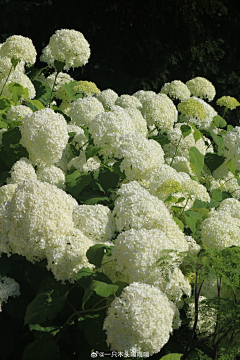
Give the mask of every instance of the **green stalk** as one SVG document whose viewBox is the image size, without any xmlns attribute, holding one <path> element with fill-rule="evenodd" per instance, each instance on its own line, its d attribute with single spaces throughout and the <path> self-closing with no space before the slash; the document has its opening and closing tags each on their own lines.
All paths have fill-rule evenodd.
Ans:
<svg viewBox="0 0 240 360">
<path fill-rule="evenodd" d="M 1 96 L 4 88 L 8 80 L 13 67 L 13 64 L 11 67 L 8 75 L 2 89 L 0 95 Z"/>
</svg>

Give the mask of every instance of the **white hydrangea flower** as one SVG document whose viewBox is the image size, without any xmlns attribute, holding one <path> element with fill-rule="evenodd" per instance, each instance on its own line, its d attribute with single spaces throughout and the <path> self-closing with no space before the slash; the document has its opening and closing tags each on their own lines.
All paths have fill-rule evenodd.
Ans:
<svg viewBox="0 0 240 360">
<path fill-rule="evenodd" d="M 43 48 L 42 53 L 42 55 L 40 57 L 40 61 L 42 62 L 46 62 L 49 66 L 50 67 L 54 67 L 54 60 L 55 60 L 50 47 L 48 44 L 47 46 Z M 64 70 L 67 70 L 68 68 L 69 67 L 65 65 L 64 68 Z"/>
<path fill-rule="evenodd" d="M 11 59 L 8 57 L 4 57 L 0 56 L 0 80 L 5 79 L 6 81 L 6 77 L 9 75 L 10 69 L 12 74 L 14 71 L 19 72 L 25 73 L 25 69 L 24 67 L 25 63 L 26 62 L 22 61 L 16 65 L 15 71 L 12 67 Z"/>
<path fill-rule="evenodd" d="M 56 92 L 60 90 L 63 85 L 75 80 L 69 75 L 69 74 L 61 72 L 57 74 L 56 82 L 55 80 L 56 74 L 56 72 L 55 72 L 50 75 L 44 80 L 45 84 L 51 88 L 52 89 L 54 82 L 55 82 L 54 88 L 53 91 Z M 61 99 L 60 93 L 59 93 L 55 95 L 57 97 L 55 98 Z"/>
<path fill-rule="evenodd" d="M 63 150 L 66 146 L 69 138 L 67 128 L 67 124 L 65 118 L 61 114 L 55 113 L 51 108 L 46 108 L 27 115 L 23 120 L 20 129 L 22 136 L 22 145 L 26 148 L 30 155 L 30 159 L 34 164 L 39 160 L 49 164 L 54 163 L 61 159 L 62 154 Z"/>
<path fill-rule="evenodd" d="M 175 80 L 169 83 L 165 83 L 160 92 L 161 93 L 168 95 L 169 95 L 170 98 L 180 99 L 179 100 L 183 101 L 187 99 L 191 96 L 191 94 L 187 86 L 182 81 L 178 80 Z"/>
<path fill-rule="evenodd" d="M 215 88 L 212 83 L 208 80 L 202 77 L 196 77 L 186 82 L 186 84 L 191 93 L 191 95 L 202 98 L 206 98 L 209 100 L 207 101 L 212 101 L 214 98 L 216 94 L 216 92 Z"/>
<path fill-rule="evenodd" d="M 14 193 L 18 185 L 19 184 L 13 183 L 15 184 L 8 184 L 0 187 L 0 204 L 2 204 L 4 202 L 9 201 L 11 200 Z"/>
<path fill-rule="evenodd" d="M 10 248 L 12 253 L 16 253 L 20 255 L 25 256 L 27 260 L 33 262 L 38 261 L 44 258 L 46 249 L 50 247 L 60 237 L 66 236 L 72 231 L 73 227 L 72 212 L 74 207 L 78 205 L 76 200 L 62 190 L 53 185 L 35 180 L 26 180 L 18 184 L 10 202 L 3 203 L 2 205 L 6 204 L 5 209 L 0 217 L 0 223 L 2 222 L 0 229 L 0 238 L 6 243 L 6 247 Z"/>
<path fill-rule="evenodd" d="M 240 201 L 234 198 L 226 198 L 228 199 L 224 199 L 220 204 L 218 208 L 218 211 L 222 211 L 226 212 L 234 218 L 240 219 Z"/>
<path fill-rule="evenodd" d="M 231 172 L 229 171 L 227 176 L 226 176 L 221 179 L 215 179 L 210 175 L 205 178 L 205 185 L 212 195 L 212 192 L 216 189 L 220 189 L 221 191 L 225 191 L 230 192 L 233 197 L 239 200 L 240 200 L 240 187 L 238 184 L 237 180 Z"/>
<path fill-rule="evenodd" d="M 120 142 L 120 146 L 115 153 L 115 157 L 120 158 L 124 158 L 120 166 L 121 171 L 125 172 L 127 180 L 131 181 L 131 180 L 143 178 L 151 169 L 156 167 L 156 164 L 160 165 L 164 163 L 164 153 L 162 148 L 160 144 L 154 140 L 149 140 L 145 138 L 139 134 L 134 134 L 130 133 L 124 135 L 119 138 Z"/>
<path fill-rule="evenodd" d="M 115 240 L 112 255 L 117 261 L 116 266 L 117 270 L 127 277 L 129 283 L 135 282 L 141 282 L 158 287 L 168 296 L 171 301 L 179 303 L 184 292 L 190 296 L 191 291 L 191 287 L 187 279 L 183 275 L 180 269 L 176 270 L 178 263 L 174 263 L 174 260 L 170 267 L 163 273 L 161 268 L 157 261 L 162 255 L 162 251 L 169 249 L 178 250 L 178 245 L 167 238 L 164 232 L 158 229 L 149 229 L 151 230 L 142 229 L 138 230 L 130 229 L 119 234 Z M 172 259 L 177 259 L 173 253 L 174 258 Z"/>
<path fill-rule="evenodd" d="M 26 116 L 30 114 L 32 114 L 33 110 L 28 107 L 24 105 L 20 105 L 14 106 L 12 105 L 10 109 L 6 112 L 6 118 L 9 120 L 15 121 L 16 120 L 21 120 Z"/>
<path fill-rule="evenodd" d="M 13 184 L 21 182 L 28 179 L 37 180 L 37 176 L 34 168 L 30 160 L 26 158 L 22 158 L 16 162 L 12 167 L 10 171 L 11 176 L 8 180 L 7 178 L 7 184 Z"/>
<path fill-rule="evenodd" d="M 193 99 L 197 101 L 201 104 L 202 104 L 206 113 L 206 118 L 204 119 L 200 119 L 196 117 L 189 117 L 183 114 L 180 115 L 180 121 L 185 123 L 188 121 L 191 123 L 195 124 L 199 130 L 202 130 L 211 131 L 216 128 L 216 127 L 213 122 L 213 117 L 218 115 L 214 108 L 203 100 L 193 96 L 192 99 Z"/>
<path fill-rule="evenodd" d="M 72 151 L 69 142 L 63 150 L 62 155 L 62 156 L 59 161 L 53 164 L 58 167 L 65 173 L 67 173 L 68 169 L 68 165 L 71 159 L 75 157 L 75 156 Z"/>
<path fill-rule="evenodd" d="M 107 155 L 111 158 L 119 146 L 120 144 L 120 137 L 126 133 L 135 133 L 135 123 L 125 110 L 119 107 L 111 111 L 98 114 L 90 124 L 89 127 L 89 131 L 93 138 L 94 145 L 105 147 L 104 146 L 108 147 L 104 150 Z M 102 154 L 99 152 L 100 156 Z"/>
<path fill-rule="evenodd" d="M 20 285 L 13 279 L 9 277 L 0 275 L 0 311 L 1 313 L 2 309 L 1 307 L 3 302 L 7 303 L 9 297 L 16 297 L 20 296 Z"/>
<path fill-rule="evenodd" d="M 188 251 L 188 245 L 181 230 L 173 219 L 169 211 L 166 207 L 164 203 L 155 196 L 152 195 L 137 182 L 132 180 L 129 184 L 122 184 L 118 192 L 119 197 L 115 200 L 115 206 L 113 210 L 113 215 L 115 219 L 116 228 L 119 232 L 133 228 L 134 229 L 139 229 L 143 228 L 148 229 L 154 229 L 156 228 L 162 230 L 171 241 L 177 244 L 179 251 Z"/>
<path fill-rule="evenodd" d="M 38 166 L 36 171 L 37 179 L 40 181 L 49 183 L 56 186 L 61 189 L 65 190 L 65 175 L 63 171 L 58 167 L 57 167 L 52 164 L 45 164 L 41 162 Z"/>
<path fill-rule="evenodd" d="M 105 109 L 108 108 L 109 108 L 114 105 L 116 100 L 117 100 L 118 96 L 118 95 L 114 90 L 110 89 L 105 89 L 107 90 L 104 90 L 99 94 L 96 95 L 96 97 L 103 105 Z"/>
<path fill-rule="evenodd" d="M 135 96 L 143 105 L 145 102 L 145 101 L 150 99 L 158 95 L 153 91 L 150 91 L 140 90 L 136 92 L 132 95 Z"/>
<path fill-rule="evenodd" d="M 227 211 L 218 211 L 214 212 L 206 219 L 202 222 L 201 227 L 201 236 L 203 244 L 208 248 L 212 248 L 215 247 L 220 250 L 233 245 L 240 246 L 239 232 L 240 224 L 240 219 L 232 217 Z"/>
<path fill-rule="evenodd" d="M 142 114 L 140 110 L 132 108 L 126 108 L 125 110 L 132 119 L 134 122 L 136 130 L 136 133 L 138 133 L 146 137 L 148 136 L 148 132 L 147 123 Z"/>
<path fill-rule="evenodd" d="M 129 95 L 127 94 L 123 94 L 116 99 L 115 104 L 116 105 L 120 106 L 124 108 L 134 108 L 138 109 L 142 108 L 142 105 L 140 101 L 134 96 Z"/>
<path fill-rule="evenodd" d="M 72 120 L 72 124 L 74 124 L 80 126 L 89 126 L 92 120 L 99 114 L 104 113 L 104 108 L 101 102 L 96 98 L 92 96 L 86 96 L 88 97 L 78 99 L 72 103 L 71 102 L 69 113 L 68 113 Z"/>
<path fill-rule="evenodd" d="M 105 242 L 109 241 L 114 237 L 116 229 L 115 228 L 115 224 L 113 216 L 110 209 L 106 206 L 99 204 L 94 205 L 80 205 L 74 208 L 73 213 L 73 218 L 74 226 L 78 229 L 82 231 L 87 237 L 96 242 Z"/>
<path fill-rule="evenodd" d="M 107 338 L 107 343 L 112 350 L 136 352 L 139 351 L 148 351 L 150 355 L 158 353 L 163 346 L 167 343 L 173 330 L 173 323 L 174 319 L 177 315 L 178 311 L 175 305 L 169 301 L 166 295 L 161 292 L 158 288 L 147 284 L 134 282 L 125 288 L 119 297 L 115 298 L 108 310 L 103 326 L 103 330 L 106 330 Z M 180 321 L 177 326 L 180 327 Z"/>
<path fill-rule="evenodd" d="M 52 247 L 50 243 L 46 250 L 46 255 L 48 262 L 47 269 L 52 271 L 56 280 L 65 282 L 67 279 L 70 283 L 74 283 L 77 279 L 77 274 L 81 268 L 86 267 L 93 269 L 94 265 L 90 264 L 86 256 L 86 251 L 92 246 L 96 244 L 84 235 L 79 229 L 73 229 L 71 233 L 66 235 L 61 240 L 60 236 Z"/>
<path fill-rule="evenodd" d="M 203 300 L 207 300 L 205 296 L 199 296 L 198 320 L 196 331 L 199 337 L 200 335 L 201 337 L 201 333 L 204 333 L 204 337 L 210 335 L 214 333 L 217 319 L 217 313 L 215 309 L 213 309 L 209 308 L 203 311 L 203 304 L 201 304 Z M 187 314 L 188 317 L 191 318 L 189 325 L 190 328 L 193 328 L 194 323 L 195 319 L 195 301 L 193 298 L 192 301 L 189 301 L 189 308 Z"/>
<path fill-rule="evenodd" d="M 201 184 L 192 179 L 191 178 L 187 173 L 183 172 L 179 172 L 179 174 L 182 178 L 182 180 L 181 185 L 182 185 L 184 189 L 184 193 L 192 196 L 192 199 L 198 199 L 202 201 L 209 202 L 211 201 L 210 196 L 205 187 Z"/>
<path fill-rule="evenodd" d="M 231 159 L 233 162 L 233 169 L 236 170 L 240 170 L 240 128 L 239 126 L 235 126 L 232 130 L 227 132 L 224 137 L 223 142 L 224 144 L 227 149 L 224 150 L 224 154 L 227 158 L 227 161 Z"/>
<path fill-rule="evenodd" d="M 65 63 L 67 68 L 76 67 L 80 67 L 84 65 L 88 62 L 90 55 L 90 48 L 89 44 L 81 32 L 74 30 L 65 29 L 61 29 L 56 31 L 51 37 L 49 41 L 49 46 L 52 56 L 57 60 Z"/>
<path fill-rule="evenodd" d="M 124 275 L 123 272 L 119 271 L 118 272 L 117 261 L 111 254 L 110 256 L 105 254 L 104 255 L 102 261 L 101 266 L 96 269 L 98 270 L 96 271 L 101 272 L 108 276 L 110 280 L 114 283 L 118 281 L 124 282 L 128 284 L 129 284 L 129 280 L 128 276 Z M 106 242 L 106 245 L 111 246 L 115 246 L 113 245 L 115 244 Z"/>
<path fill-rule="evenodd" d="M 147 122 L 148 126 L 152 125 L 156 125 L 163 131 L 169 132 L 173 128 L 173 124 L 178 121 L 178 112 L 173 102 L 167 95 L 163 94 L 158 94 L 160 95 L 153 96 L 144 101 L 142 111 L 143 115 Z"/>
<path fill-rule="evenodd" d="M 185 235 L 185 238 L 189 246 L 188 252 L 192 255 L 195 255 L 196 256 L 201 249 L 200 245 L 198 245 L 194 238 L 191 236 L 189 236 Z"/>
<path fill-rule="evenodd" d="M 187 158 L 184 156 L 178 156 L 178 155 L 174 157 L 173 161 L 172 162 L 172 157 L 165 157 L 165 162 L 166 160 L 167 164 L 171 164 L 171 167 L 175 169 L 178 172 L 184 172 L 193 176 L 197 176 L 196 172 L 193 168 L 190 162 L 189 158 Z M 166 151 L 165 149 L 164 151 Z"/>
<path fill-rule="evenodd" d="M 193 134 L 194 130 L 192 129 L 191 133 L 184 138 L 183 138 L 182 134 L 181 129 L 180 129 L 182 125 L 187 125 L 191 126 L 191 124 L 183 123 L 177 123 L 173 129 L 168 132 L 167 136 L 171 143 L 163 145 L 163 149 L 165 153 L 165 157 L 170 158 L 172 158 L 175 154 L 175 152 L 177 156 L 181 156 L 186 158 L 189 159 L 189 151 L 191 147 L 196 147 L 204 156 L 206 153 L 206 146 L 203 139 L 201 138 L 195 143 L 194 135 Z M 176 151 L 176 146 L 178 145 L 179 141 L 180 139 L 180 143 L 177 149 L 177 154 Z"/>
<path fill-rule="evenodd" d="M 12 97 L 12 94 L 9 92 L 8 87 L 9 84 L 14 82 L 18 83 L 23 86 L 23 87 L 28 89 L 29 97 L 31 99 L 32 99 L 36 96 L 36 92 L 33 84 L 29 78 L 28 77 L 28 76 L 21 72 L 16 72 L 16 71 L 12 73 L 11 73 L 5 85 L 6 78 L 5 80 L 5 78 L 0 81 L 0 92 L 1 92 L 3 88 L 2 96 L 3 95 L 7 97 Z M 23 95 L 22 98 L 23 100 Z"/>
<path fill-rule="evenodd" d="M 72 166 L 77 169 L 80 173 L 83 172 L 87 172 L 94 171 L 98 170 L 101 165 L 101 160 L 96 156 L 92 157 L 87 160 L 86 159 L 85 151 L 81 151 L 78 157 L 75 157 L 71 159 L 67 166 L 68 170 L 70 170 Z"/>
<path fill-rule="evenodd" d="M 30 64 L 34 64 L 36 61 L 36 57 L 37 53 L 31 39 L 27 37 L 24 37 L 20 35 L 15 35 L 8 37 L 3 45 L 1 46 L 0 51 L 0 57 L 6 57 L 20 59 L 25 62 Z"/>
</svg>

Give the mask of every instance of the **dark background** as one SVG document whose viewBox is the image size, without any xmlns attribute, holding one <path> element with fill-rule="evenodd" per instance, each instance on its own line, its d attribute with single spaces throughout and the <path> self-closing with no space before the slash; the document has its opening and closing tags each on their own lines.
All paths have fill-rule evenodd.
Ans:
<svg viewBox="0 0 240 360">
<path fill-rule="evenodd" d="M 39 61 L 42 48 L 48 44 L 50 36 L 58 29 L 74 29 L 83 33 L 90 45 L 91 55 L 89 61 L 83 68 L 68 71 L 74 79 L 93 81 L 102 90 L 110 87 L 119 94 L 132 94 L 141 89 L 159 92 L 165 83 L 175 80 L 187 81 L 197 76 L 205 77 L 212 82 L 216 89 L 217 95 L 211 104 L 221 116 L 223 109 L 216 106 L 216 100 L 223 95 L 231 95 L 240 101 L 240 49 L 239 45 L 240 31 L 240 15 L 238 9 L 239 0 L 150 0 L 146 1 L 132 0 L 36 0 L 0 0 L 0 44 L 8 37 L 15 34 L 31 38 L 39 55 L 35 66 L 40 68 L 47 65 Z M 231 124 L 239 125 L 240 109 L 229 111 L 224 118 Z"/>
</svg>

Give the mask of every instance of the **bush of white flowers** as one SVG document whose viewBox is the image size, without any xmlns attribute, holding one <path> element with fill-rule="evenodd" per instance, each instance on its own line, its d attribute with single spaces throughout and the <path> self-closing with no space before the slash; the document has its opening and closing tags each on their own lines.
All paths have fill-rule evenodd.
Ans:
<svg viewBox="0 0 240 360">
<path fill-rule="evenodd" d="M 239 305 L 240 283 L 239 267 L 240 261 L 240 198 L 239 157 L 240 127 L 228 125 L 223 117 L 227 109 L 233 110 L 240 105 L 236 99 L 226 95 L 216 101 L 219 106 L 224 106 L 222 118 L 210 103 L 217 94 L 213 84 L 205 78 L 197 77 L 184 83 L 180 79 L 164 84 L 160 92 L 140 90 L 131 95 L 119 95 L 111 89 L 100 90 L 93 82 L 76 81 L 64 71 L 87 64 L 90 56 L 90 46 L 83 34 L 75 30 L 64 29 L 55 31 L 40 58 L 49 65 L 46 69 L 35 69 L 36 51 L 31 40 L 19 35 L 10 36 L 0 48 L 0 339 L 16 339 L 10 347 L 8 341 L 1 341 L 0 358 L 30 360 L 34 358 L 59 360 L 117 357 L 142 360 L 156 355 L 158 360 L 189 360 L 194 350 L 201 349 L 209 359 L 222 358 L 231 350 L 236 355 L 240 348 L 240 309 Z"/>
</svg>

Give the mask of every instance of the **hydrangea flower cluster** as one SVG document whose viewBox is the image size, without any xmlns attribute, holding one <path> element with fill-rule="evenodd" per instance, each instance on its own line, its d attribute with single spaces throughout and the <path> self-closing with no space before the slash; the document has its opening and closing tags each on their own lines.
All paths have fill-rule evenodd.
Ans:
<svg viewBox="0 0 240 360">
<path fill-rule="evenodd" d="M 178 112 L 173 102 L 166 94 L 160 94 L 155 96 L 150 97 L 143 102 L 143 106 L 142 111 L 143 115 L 147 122 L 148 126 L 153 125 L 157 126 L 159 128 L 163 131 L 169 132 L 173 128 L 173 124 L 177 121 Z"/>
<path fill-rule="evenodd" d="M 9 75 L 10 69 L 12 74 L 15 71 L 16 72 L 20 72 L 24 73 L 25 72 L 24 63 L 25 65 L 24 61 L 22 61 L 19 63 L 17 65 L 15 69 L 15 70 L 12 67 L 11 59 L 8 57 L 2 57 L 0 54 L 0 80 L 1 80 L 5 78 Z"/>
<path fill-rule="evenodd" d="M 140 90 L 136 92 L 132 95 L 136 97 L 137 97 L 139 101 L 140 101 L 143 105 L 145 101 L 150 99 L 156 96 L 157 95 L 154 91 L 150 91 Z"/>
<path fill-rule="evenodd" d="M 101 102 L 96 98 L 92 96 L 86 96 L 88 97 L 78 99 L 72 103 L 71 103 L 69 112 L 68 113 L 72 120 L 72 124 L 75 124 L 79 126 L 84 126 L 84 125 L 88 127 L 94 118 L 99 114 L 104 113 L 104 108 Z"/>
<path fill-rule="evenodd" d="M 68 170 L 72 169 L 70 168 L 72 167 L 76 168 L 80 173 L 83 172 L 87 172 L 94 171 L 98 170 L 101 164 L 101 160 L 96 156 L 92 157 L 87 160 L 86 159 L 85 151 L 81 151 L 79 156 L 77 157 L 72 158 L 69 162 L 67 166 Z"/>
<path fill-rule="evenodd" d="M 183 101 L 189 98 L 190 98 L 191 94 L 186 84 L 179 80 L 175 80 L 170 83 L 165 83 L 160 92 L 161 93 L 168 95 L 171 98 L 180 99 L 178 100 Z"/>
<path fill-rule="evenodd" d="M 26 158 L 21 158 L 21 159 L 14 163 L 10 171 L 11 177 L 7 179 L 7 184 L 16 184 L 29 179 L 37 180 L 37 176 L 34 168 L 30 160 Z"/>
<path fill-rule="evenodd" d="M 208 80 L 202 77 L 197 77 L 193 79 L 188 81 L 186 84 L 191 93 L 191 95 L 202 98 L 206 98 L 209 100 L 207 101 L 212 101 L 214 98 L 216 94 L 216 92 L 215 88 L 212 83 Z"/>
<path fill-rule="evenodd" d="M 47 77 L 44 81 L 46 85 L 50 87 L 52 89 L 54 82 L 55 82 L 55 83 L 53 91 L 56 92 L 60 90 L 63 85 L 68 83 L 74 80 L 69 74 L 61 72 L 59 74 L 58 72 L 57 79 L 56 76 L 57 73 L 55 72 Z M 66 95 L 65 91 L 60 91 L 59 93 L 55 94 L 56 98 L 64 100 L 63 92 Z M 56 77 L 56 81 L 55 80 L 55 79 Z"/>
<path fill-rule="evenodd" d="M 127 179 L 129 181 L 143 178 L 151 169 L 156 167 L 156 164 L 164 164 L 164 153 L 162 148 L 160 144 L 154 140 L 148 140 L 138 133 L 134 134 L 130 133 L 131 134 L 126 134 L 120 137 L 120 145 L 115 153 L 115 157 L 124 159 L 121 163 L 120 168 L 122 172 L 124 171 Z"/>
<path fill-rule="evenodd" d="M 26 148 L 30 155 L 30 160 L 35 164 L 38 160 L 42 161 L 46 163 L 53 164 L 57 162 L 61 158 L 63 149 L 64 149 L 68 141 L 69 135 L 68 137 L 67 125 L 66 121 L 62 115 L 54 112 L 51 108 L 45 108 L 28 115 L 24 118 L 20 127 L 21 132 L 22 136 L 22 145 Z"/>
<path fill-rule="evenodd" d="M 126 108 L 125 111 L 131 117 L 134 122 L 136 130 L 136 132 L 144 136 L 145 137 L 147 137 L 148 133 L 147 123 L 142 114 L 140 110 L 133 108 Z"/>
<path fill-rule="evenodd" d="M 39 181 L 46 182 L 50 184 L 54 185 L 61 189 L 65 190 L 65 175 L 63 171 L 58 167 L 57 167 L 52 164 L 45 164 L 41 162 L 41 163 L 38 164 L 36 172 L 37 178 Z"/>
<path fill-rule="evenodd" d="M 9 37 L 8 37 L 3 45 L 1 46 L 0 51 L 0 57 L 7 57 L 11 59 L 11 58 L 20 59 L 25 63 L 34 64 L 36 60 L 36 54 L 37 56 L 36 50 L 30 38 L 24 37 L 20 35 L 14 35 Z"/>
<path fill-rule="evenodd" d="M 10 201 L 18 185 L 15 183 L 13 184 L 8 184 L 0 187 L 0 204 L 4 203 L 2 202 Z"/>
<path fill-rule="evenodd" d="M 7 303 L 9 297 L 15 297 L 20 296 L 20 285 L 13 279 L 9 277 L 5 276 L 0 276 L 0 311 L 1 313 L 2 309 L 1 307 L 3 302 Z"/>
<path fill-rule="evenodd" d="M 120 107 L 127 108 L 135 108 L 139 109 L 142 108 L 142 105 L 140 101 L 134 96 L 129 95 L 125 94 L 117 98 L 116 102 L 115 100 L 115 105 L 122 106 Z"/>
<path fill-rule="evenodd" d="M 30 114 L 32 114 L 32 109 L 24 105 L 18 105 L 14 106 L 12 105 L 10 109 L 7 111 L 6 116 L 7 119 L 12 121 L 21 120 L 26 116 Z"/>
<path fill-rule="evenodd" d="M 226 133 L 224 137 L 223 142 L 224 144 L 227 149 L 224 150 L 224 154 L 227 158 L 227 162 L 229 160 L 233 160 L 233 169 L 236 170 L 240 170 L 240 127 L 236 125 L 236 127 Z"/>
<path fill-rule="evenodd" d="M 233 97 L 228 96 L 224 96 L 220 98 L 219 98 L 216 103 L 220 106 L 224 106 L 231 110 L 235 109 L 238 106 L 240 106 L 240 103 Z"/>
<path fill-rule="evenodd" d="M 90 48 L 89 44 L 81 32 L 74 30 L 65 29 L 61 29 L 56 31 L 51 37 L 49 41 L 49 48 L 50 52 L 54 59 L 65 63 L 67 69 L 74 67 L 80 67 L 84 65 L 88 62 L 90 55 Z"/>
<path fill-rule="evenodd" d="M 134 282 L 125 288 L 119 297 L 115 298 L 108 310 L 103 326 L 103 330 L 106 330 L 107 338 L 107 343 L 112 350 L 136 352 L 141 351 L 148 351 L 150 355 L 159 352 L 162 347 L 167 343 L 174 328 L 180 328 L 180 320 L 173 324 L 175 318 L 179 318 L 179 313 L 175 305 L 169 301 L 166 295 L 157 288 L 147 284 Z"/>
<path fill-rule="evenodd" d="M 116 100 L 117 100 L 118 96 L 118 95 L 114 90 L 110 89 L 105 89 L 107 90 L 104 90 L 99 94 L 96 95 L 97 99 L 102 103 L 105 109 L 107 109 L 114 105 Z"/>
<path fill-rule="evenodd" d="M 8 85 L 11 83 L 15 82 L 23 86 L 23 88 L 27 88 L 28 90 L 29 98 L 32 99 L 36 96 L 36 93 L 35 88 L 28 76 L 21 72 L 16 72 L 16 71 L 11 73 L 7 81 L 7 83 L 5 78 L 3 78 L 0 82 L 0 93 L 3 89 L 2 95 L 7 96 L 5 97 L 10 97 L 13 95 L 9 92 L 8 88 Z M 22 98 L 21 100 L 23 100 L 23 95 Z"/>
<path fill-rule="evenodd" d="M 202 120 L 206 118 L 206 113 L 204 108 L 203 105 L 193 98 L 190 98 L 178 104 L 178 111 L 187 116 L 190 118 L 194 117 L 200 120 Z"/>
<path fill-rule="evenodd" d="M 101 91 L 96 85 L 96 84 L 90 81 L 78 81 L 77 84 L 73 89 L 76 91 L 81 91 L 85 93 L 87 95 L 92 95 L 96 94 L 96 95 L 101 93 Z"/>
</svg>

